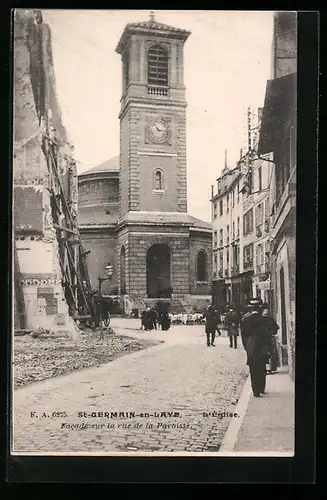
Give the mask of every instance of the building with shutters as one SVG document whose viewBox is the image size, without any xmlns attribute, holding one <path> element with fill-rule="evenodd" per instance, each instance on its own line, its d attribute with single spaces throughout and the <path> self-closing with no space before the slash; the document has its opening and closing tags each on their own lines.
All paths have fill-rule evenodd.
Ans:
<svg viewBox="0 0 327 500">
<path fill-rule="evenodd" d="M 270 223 L 269 192 L 272 167 L 268 156 L 258 157 L 257 150 L 262 108 L 258 108 L 256 131 L 252 139 L 253 150 L 251 154 L 251 179 L 248 178 L 248 162 L 249 154 L 241 155 L 240 159 L 235 168 L 228 168 L 226 163 L 221 175 L 217 180 L 217 191 L 212 185 L 212 199 L 213 255 L 213 294 L 217 303 L 223 304 L 232 303 L 239 308 L 243 308 L 250 297 L 259 297 L 264 301 L 271 302 L 271 288 L 269 255 L 270 243 Z"/>
<path fill-rule="evenodd" d="M 228 168 L 226 159 L 225 166 L 220 176 L 217 180 L 216 191 L 212 185 L 212 196 L 211 200 L 212 206 L 213 250 L 213 261 L 212 292 L 214 302 L 222 308 L 228 303 L 233 303 L 238 307 L 244 303 L 249 292 L 247 282 L 247 272 L 244 273 L 243 250 L 243 196 L 242 192 L 243 186 L 242 161 L 241 160 L 235 168 Z"/>
<path fill-rule="evenodd" d="M 92 251 L 88 257 L 89 271 L 94 288 L 98 287 L 98 278 L 104 276 L 106 265 L 110 262 L 114 268 L 112 280 L 103 282 L 102 293 L 120 296 L 126 313 L 135 308 L 141 309 L 161 299 L 170 303 L 172 307 L 183 310 L 202 309 L 211 302 L 212 236 L 211 224 L 188 215 L 187 210 L 186 109 L 183 56 L 184 45 L 190 35 L 188 31 L 158 23 L 151 17 L 150 21 L 127 24 L 115 50 L 122 58 L 123 75 L 120 119 L 120 155 L 79 175 L 79 227 L 84 246 Z"/>
<path fill-rule="evenodd" d="M 283 364 L 288 365 L 293 379 L 295 366 L 295 292 L 296 258 L 296 91 L 297 69 L 297 14 L 293 12 L 279 12 L 274 14 L 274 26 L 272 50 L 272 71 L 271 78 L 267 83 L 260 133 L 259 148 L 259 155 L 271 154 L 273 160 L 270 185 L 270 195 L 271 231 L 270 260 L 273 292 L 272 310 L 276 320 L 280 327 L 279 331 Z"/>
</svg>

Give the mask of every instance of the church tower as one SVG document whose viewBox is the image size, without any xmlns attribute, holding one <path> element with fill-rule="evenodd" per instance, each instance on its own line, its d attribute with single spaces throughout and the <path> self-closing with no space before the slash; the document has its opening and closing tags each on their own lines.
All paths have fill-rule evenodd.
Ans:
<svg viewBox="0 0 327 500">
<path fill-rule="evenodd" d="M 120 118 L 120 220 L 124 219 L 130 211 L 187 213 L 186 134 L 186 109 L 183 56 L 184 45 L 191 32 L 156 22 L 152 13 L 149 20 L 145 22 L 127 24 L 116 49 L 122 59 L 122 92 Z"/>
</svg>

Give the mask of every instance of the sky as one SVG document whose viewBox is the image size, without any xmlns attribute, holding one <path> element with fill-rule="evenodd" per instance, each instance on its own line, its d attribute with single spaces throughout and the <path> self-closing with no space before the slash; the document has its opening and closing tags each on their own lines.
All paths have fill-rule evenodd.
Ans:
<svg viewBox="0 0 327 500">
<path fill-rule="evenodd" d="M 225 149 L 229 168 L 233 167 L 239 158 L 241 148 L 247 148 L 247 125 L 246 110 L 250 106 L 253 112 L 263 106 L 266 82 L 270 78 L 273 11 L 171 11 L 154 11 L 156 21 L 192 31 L 184 49 L 184 82 L 186 86 L 187 118 L 188 213 L 210 222 L 210 206 L 211 188 L 224 167 Z M 121 58 L 114 50 L 127 23 L 149 20 L 149 10 L 43 10 L 43 18 L 50 26 L 52 33 L 54 63 L 58 97 L 68 135 L 74 146 L 79 174 L 119 154 L 119 115 L 122 81 Z"/>
</svg>

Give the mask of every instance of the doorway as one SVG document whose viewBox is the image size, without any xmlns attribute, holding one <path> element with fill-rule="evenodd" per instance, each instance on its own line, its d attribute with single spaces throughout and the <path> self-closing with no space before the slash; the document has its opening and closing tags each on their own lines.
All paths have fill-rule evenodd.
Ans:
<svg viewBox="0 0 327 500">
<path fill-rule="evenodd" d="M 283 345 L 287 345 L 287 341 L 286 322 L 286 314 L 285 293 L 285 286 L 284 269 L 282 266 L 280 269 L 280 291 L 281 297 L 280 295 L 281 307 L 281 315 L 282 339 L 282 343 Z"/>
<path fill-rule="evenodd" d="M 167 244 L 155 244 L 148 249 L 146 258 L 147 270 L 147 292 L 148 298 L 170 298 L 172 293 L 171 284 L 171 253 Z"/>
</svg>

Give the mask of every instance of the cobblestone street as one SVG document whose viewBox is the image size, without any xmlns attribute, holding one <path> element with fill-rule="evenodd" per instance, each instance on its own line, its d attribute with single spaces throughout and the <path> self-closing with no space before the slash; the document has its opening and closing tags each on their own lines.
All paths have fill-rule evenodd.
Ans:
<svg viewBox="0 0 327 500">
<path fill-rule="evenodd" d="M 130 354 L 96 368 L 90 368 L 33 384 L 14 392 L 14 420 L 13 453 L 104 452 L 217 452 L 230 421 L 230 416 L 203 416 L 204 412 L 217 412 L 235 413 L 236 404 L 247 376 L 247 370 L 244 351 L 241 345 L 236 350 L 229 348 L 227 336 L 217 337 L 215 347 L 206 347 L 204 326 L 172 326 L 168 332 L 145 332 L 137 330 L 140 321 L 113 319 L 111 324 L 117 332 L 125 335 L 165 340 L 163 344 Z M 125 416 L 112 416 L 116 413 L 124 412 Z"/>
</svg>

